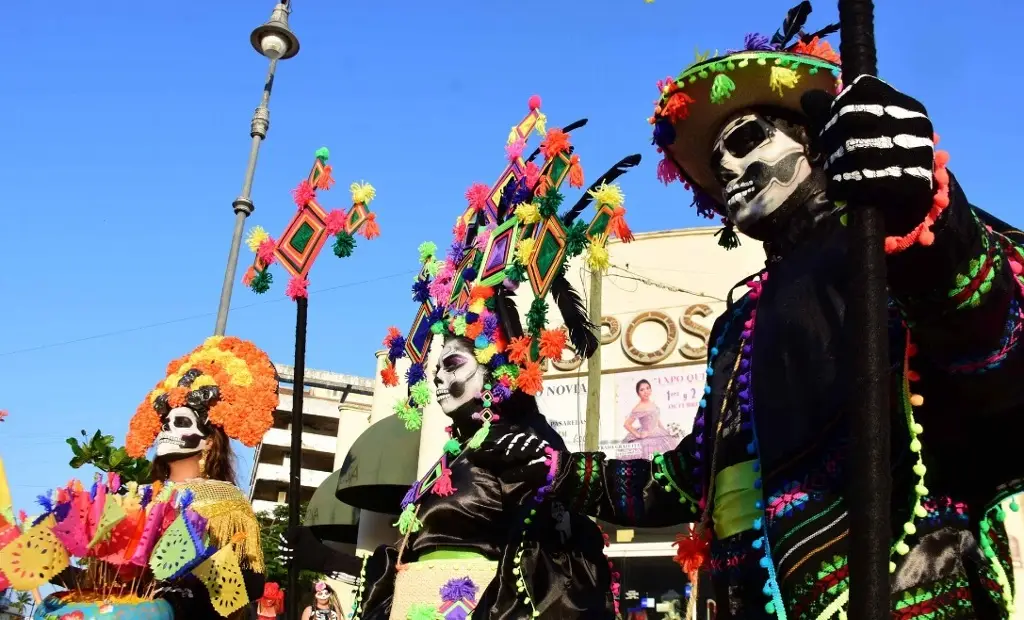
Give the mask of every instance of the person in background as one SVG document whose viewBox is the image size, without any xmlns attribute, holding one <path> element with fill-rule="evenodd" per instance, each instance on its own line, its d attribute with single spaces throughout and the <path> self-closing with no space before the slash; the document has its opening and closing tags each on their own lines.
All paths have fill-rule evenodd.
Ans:
<svg viewBox="0 0 1024 620">
<path fill-rule="evenodd" d="M 666 452 L 673 449 L 677 442 L 670 432 L 663 424 L 660 417 L 660 409 L 651 397 L 653 390 L 650 382 L 642 378 L 636 385 L 635 390 L 640 399 L 624 422 L 624 427 L 629 434 L 624 441 L 628 443 L 639 443 L 640 453 L 638 457 L 651 460 L 656 454 Z"/>
<path fill-rule="evenodd" d="M 336 595 L 326 582 L 322 581 L 317 581 L 314 586 L 314 604 L 306 607 L 302 614 L 301 620 L 341 620 L 345 617 L 342 612 L 341 605 Z"/>
</svg>

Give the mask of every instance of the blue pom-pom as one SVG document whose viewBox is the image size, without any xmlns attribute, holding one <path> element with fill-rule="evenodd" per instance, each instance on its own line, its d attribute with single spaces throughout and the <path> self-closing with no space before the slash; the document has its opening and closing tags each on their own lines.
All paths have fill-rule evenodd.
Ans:
<svg viewBox="0 0 1024 620">
<path fill-rule="evenodd" d="M 429 288 L 430 284 L 429 280 L 424 279 L 422 280 L 417 280 L 412 286 L 412 293 L 414 301 L 418 303 L 425 303 L 430 297 L 430 293 Z"/>
<path fill-rule="evenodd" d="M 405 351 L 405 338 L 402 336 L 396 336 L 392 341 L 389 350 L 389 357 L 394 360 L 404 357 Z"/>
<path fill-rule="evenodd" d="M 652 144 L 662 148 L 666 148 L 672 145 L 676 140 L 676 134 L 675 129 L 670 120 L 666 118 L 662 118 L 655 123 L 652 140 Z"/>
<path fill-rule="evenodd" d="M 474 344 L 476 348 L 481 349 L 487 347 L 490 343 L 486 336 L 480 335 L 475 339 Z"/>
<path fill-rule="evenodd" d="M 477 275 L 477 271 L 472 267 L 468 267 L 462 271 L 462 275 L 463 279 L 467 282 L 471 282 L 475 279 Z"/>
<path fill-rule="evenodd" d="M 409 386 L 414 386 L 425 378 L 425 369 L 421 363 L 415 363 L 411 365 L 406 374 L 407 382 Z"/>
<path fill-rule="evenodd" d="M 443 318 L 445 308 L 442 306 L 438 306 L 431 310 L 428 317 L 428 323 L 433 324 L 439 321 Z"/>
<path fill-rule="evenodd" d="M 494 368 L 499 367 L 508 363 L 507 357 L 504 353 L 500 353 L 493 356 L 491 360 L 490 365 Z"/>
<path fill-rule="evenodd" d="M 465 319 L 467 324 L 471 324 L 476 323 L 479 319 L 479 314 L 472 312 L 467 312 L 465 315 Z"/>
</svg>

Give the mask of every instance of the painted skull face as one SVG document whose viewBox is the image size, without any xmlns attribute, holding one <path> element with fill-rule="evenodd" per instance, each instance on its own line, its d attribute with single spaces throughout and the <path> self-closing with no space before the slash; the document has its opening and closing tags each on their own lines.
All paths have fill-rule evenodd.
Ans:
<svg viewBox="0 0 1024 620">
<path fill-rule="evenodd" d="M 454 338 L 446 342 L 442 351 L 434 379 L 438 403 L 445 414 L 449 416 L 478 397 L 483 392 L 486 376 L 486 368 L 476 360 L 471 344 L 462 339 Z"/>
<path fill-rule="evenodd" d="M 323 582 L 318 582 L 315 586 L 315 598 L 319 601 L 327 601 L 331 597 L 331 592 L 328 586 Z"/>
<path fill-rule="evenodd" d="M 209 442 L 196 413 L 188 407 L 178 407 L 170 410 L 163 419 L 162 428 L 156 439 L 156 456 L 188 457 L 207 449 Z"/>
<path fill-rule="evenodd" d="M 722 198 L 727 215 L 741 232 L 748 233 L 761 221 L 778 210 L 811 175 L 812 169 L 804 145 L 789 136 L 767 120 L 755 113 L 745 113 L 728 122 L 719 133 L 713 147 L 712 168 L 724 189 Z"/>
</svg>

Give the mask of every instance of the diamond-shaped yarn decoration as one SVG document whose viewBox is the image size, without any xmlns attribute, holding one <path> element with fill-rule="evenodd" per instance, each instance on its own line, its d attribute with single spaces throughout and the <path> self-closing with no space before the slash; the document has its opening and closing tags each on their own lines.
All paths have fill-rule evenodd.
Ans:
<svg viewBox="0 0 1024 620">
<path fill-rule="evenodd" d="M 555 217 L 544 219 L 535 243 L 535 248 L 527 268 L 531 285 L 535 296 L 542 297 L 546 295 L 559 271 L 566 251 L 566 232 L 560 221 Z"/>
<path fill-rule="evenodd" d="M 479 275 L 479 281 L 482 285 L 491 286 L 499 284 L 504 280 L 506 267 L 510 264 L 518 237 L 520 226 L 518 218 L 512 217 L 495 229 L 492 233 L 485 250 L 481 271 Z"/>
<path fill-rule="evenodd" d="M 405 349 L 407 354 L 413 363 L 422 363 L 426 357 L 432 337 L 431 326 L 429 320 L 429 316 L 433 309 L 433 304 L 429 301 L 421 305 L 413 324 L 409 331 Z"/>
<path fill-rule="evenodd" d="M 587 229 L 586 234 L 589 241 L 593 243 L 604 239 L 608 231 L 607 229 L 613 215 L 613 211 L 611 207 L 607 205 L 601 205 L 598 209 L 596 214 Z"/>
</svg>

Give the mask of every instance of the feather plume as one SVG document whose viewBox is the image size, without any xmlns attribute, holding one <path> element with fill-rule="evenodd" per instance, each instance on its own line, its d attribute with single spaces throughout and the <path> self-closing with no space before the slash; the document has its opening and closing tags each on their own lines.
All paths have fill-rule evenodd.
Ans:
<svg viewBox="0 0 1024 620">
<path fill-rule="evenodd" d="M 579 295 L 561 272 L 553 281 L 550 289 L 553 298 L 562 316 L 569 335 L 569 339 L 580 356 L 585 359 L 591 357 L 599 345 L 595 332 L 596 328 L 590 320 L 588 312 Z"/>
<path fill-rule="evenodd" d="M 513 177 L 508 181 L 503 190 L 497 208 L 497 212 L 496 216 L 497 222 L 504 222 L 510 210 L 511 204 L 511 198 L 515 195 L 516 191 L 517 180 Z"/>
<path fill-rule="evenodd" d="M 562 221 L 565 226 L 569 226 L 586 208 L 592 202 L 593 197 L 590 193 L 591 190 L 595 190 L 603 184 L 607 183 L 611 183 L 620 176 L 640 163 L 641 159 L 641 154 L 634 154 L 624 158 L 617 163 L 596 180 L 580 198 L 575 205 L 562 216 Z"/>
<path fill-rule="evenodd" d="M 811 3 L 809 0 L 804 0 L 803 2 L 789 10 L 781 28 L 771 37 L 771 44 L 777 49 L 785 48 L 790 41 L 799 34 L 812 10 Z"/>
<path fill-rule="evenodd" d="M 840 27 L 839 23 L 833 23 L 812 34 L 808 34 L 801 31 L 800 34 L 799 39 L 805 43 L 809 42 L 815 38 L 823 39 L 827 36 L 840 31 Z"/>
<path fill-rule="evenodd" d="M 588 119 L 583 118 L 570 124 L 561 129 L 565 133 L 569 133 L 574 130 L 583 127 L 588 123 Z M 536 148 L 533 152 L 525 161 L 529 162 L 535 160 L 540 153 L 540 148 Z"/>
<path fill-rule="evenodd" d="M 524 332 L 517 307 L 514 298 L 514 294 L 500 286 L 495 288 L 495 311 L 507 338 L 510 340 L 516 337 L 522 336 Z"/>
</svg>

